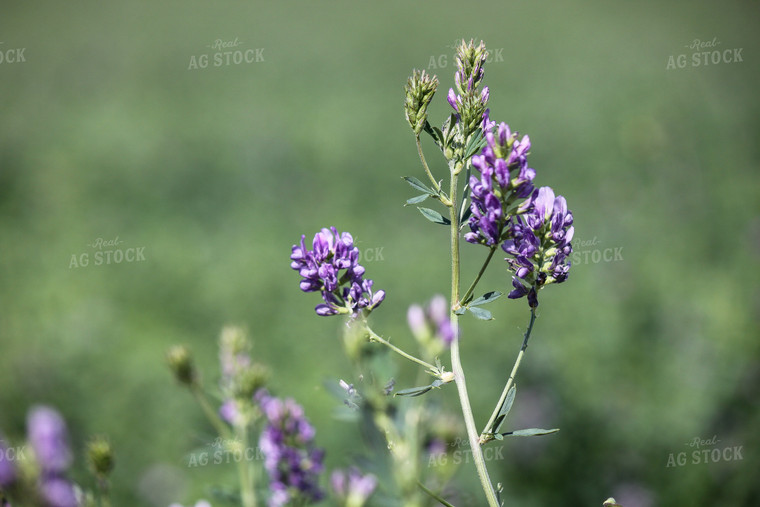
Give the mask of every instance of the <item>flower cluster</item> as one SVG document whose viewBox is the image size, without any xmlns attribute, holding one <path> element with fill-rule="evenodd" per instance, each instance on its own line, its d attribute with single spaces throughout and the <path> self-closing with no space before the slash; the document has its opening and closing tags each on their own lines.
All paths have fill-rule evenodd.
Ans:
<svg viewBox="0 0 760 507">
<path fill-rule="evenodd" d="M 340 236 L 334 226 L 329 229 L 324 228 L 314 236 L 312 250 L 307 249 L 304 242 L 305 236 L 301 237 L 300 245 L 292 245 L 291 268 L 297 271 L 303 278 L 300 283 L 300 288 L 305 292 L 321 292 L 324 303 L 315 306 L 316 314 L 324 316 L 345 313 L 350 313 L 355 316 L 363 309 L 370 311 L 380 305 L 386 294 L 383 290 L 372 292 L 373 280 L 363 278 L 365 268 L 358 263 L 359 251 L 353 244 L 353 238 L 349 232 L 343 232 Z"/>
<path fill-rule="evenodd" d="M 80 504 L 73 485 L 65 476 L 73 458 L 68 442 L 68 434 L 65 422 L 59 413 L 50 407 L 38 406 L 31 409 L 27 419 L 27 430 L 29 442 L 34 452 L 40 473 L 39 484 L 39 493 L 46 506 L 53 507 L 75 507 Z"/>
<path fill-rule="evenodd" d="M 501 123 L 495 133 L 487 129 L 485 136 L 487 143 L 480 155 L 472 156 L 472 165 L 480 174 L 480 178 L 472 174 L 469 183 L 471 191 L 471 214 L 468 224 L 471 231 L 464 236 L 466 241 L 494 247 L 504 241 L 509 218 L 512 213 L 524 211 L 523 207 L 518 207 L 518 200 L 532 195 L 535 170 L 528 167 L 527 156 L 530 145 L 530 139 L 527 135 L 518 141 L 518 132 L 512 133 L 507 123 Z M 487 113 L 483 121 L 485 127 L 490 123 Z"/>
<path fill-rule="evenodd" d="M 434 356 L 438 355 L 444 348 L 448 348 L 457 337 L 455 330 L 450 320 L 450 307 L 445 297 L 437 294 L 428 304 L 426 308 L 416 304 L 410 306 L 407 313 L 408 324 L 418 342 Z"/>
<path fill-rule="evenodd" d="M 331 476 L 331 486 L 333 491 L 344 507 L 362 507 L 374 491 L 377 485 L 377 480 L 373 474 L 362 475 L 359 469 L 352 467 L 348 471 L 340 470 L 335 470 Z"/>
<path fill-rule="evenodd" d="M 450 87 L 447 97 L 449 103 L 456 113 L 457 120 L 461 123 L 465 139 L 478 128 L 483 118 L 489 97 L 489 88 L 485 87 L 479 93 L 478 88 L 484 77 L 484 65 L 488 54 L 483 41 L 476 47 L 471 40 L 468 44 L 463 40 L 458 48 L 456 57 L 457 69 L 455 76 L 456 91 Z"/>
<path fill-rule="evenodd" d="M 283 400 L 270 396 L 266 390 L 262 389 L 255 395 L 263 414 L 267 418 L 267 423 L 260 436 L 259 445 L 265 457 L 265 467 L 269 475 L 271 496 L 269 502 L 270 507 L 278 507 L 290 503 L 301 504 L 319 501 L 324 495 L 317 483 L 319 475 L 323 469 L 324 451 L 313 446 L 315 430 L 306 418 L 303 409 L 292 399 Z"/>
<path fill-rule="evenodd" d="M 501 245 L 504 250 L 513 257 L 506 259 L 515 275 L 512 282 L 514 290 L 509 293 L 509 298 L 518 298 L 527 295 L 531 307 L 537 306 L 536 292 L 543 286 L 550 283 L 560 283 L 566 280 L 570 266 L 569 255 L 572 251 L 571 243 L 574 232 L 572 212 L 568 210 L 565 198 L 561 196 L 556 196 L 550 187 L 541 187 L 533 192 L 525 215 L 511 218 L 509 233 L 510 238 Z"/>
</svg>

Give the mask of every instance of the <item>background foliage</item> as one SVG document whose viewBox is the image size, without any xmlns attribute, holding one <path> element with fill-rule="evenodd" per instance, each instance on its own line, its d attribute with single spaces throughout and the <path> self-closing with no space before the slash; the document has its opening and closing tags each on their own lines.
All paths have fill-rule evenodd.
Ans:
<svg viewBox="0 0 760 507">
<path fill-rule="evenodd" d="M 25 46 L 25 63 L 0 65 L 0 426 L 11 440 L 23 438 L 25 412 L 36 402 L 50 403 L 64 413 L 80 450 L 90 433 L 108 433 L 116 449 L 115 504 L 165 505 L 207 494 L 204 484 L 235 482 L 232 466 L 187 467 L 187 452 L 210 443 L 212 431 L 188 395 L 174 384 L 164 364 L 164 351 L 176 341 L 191 345 L 210 382 L 217 372 L 216 339 L 224 323 L 246 324 L 255 342 L 254 358 L 273 367 L 272 390 L 300 401 L 316 427 L 330 467 L 346 466 L 360 436 L 352 425 L 332 419 L 335 402 L 323 385 L 351 372 L 339 346 L 340 323 L 314 315 L 315 299 L 300 293 L 288 260 L 291 244 L 329 224 L 354 233 L 361 249 L 383 257 L 366 263 L 368 274 L 389 296 L 373 317 L 374 327 L 400 343 L 413 343 L 405 321 L 406 307 L 448 287 L 446 228 L 431 227 L 414 209 L 400 206 L 412 193 L 400 176 L 421 174 L 412 135 L 403 118 L 403 85 L 414 66 L 438 74 L 442 84 L 430 114 L 436 124 L 449 112 L 443 96 L 453 81 L 453 43 L 459 37 L 482 39 L 504 58 L 485 66 L 492 118 L 530 135 L 537 185 L 550 185 L 566 197 L 575 216 L 576 239 L 598 243 L 575 251 L 618 248 L 622 261 L 575 264 L 567 283 L 544 292 L 538 321 L 519 380 L 520 390 L 512 417 L 528 426 L 561 427 L 556 436 L 505 443 L 504 458 L 488 465 L 519 505 L 598 505 L 611 493 L 626 505 L 757 505 L 758 437 L 760 189 L 757 2 L 485 2 L 471 5 L 449 2 L 171 2 L 33 2 L 4 6 L 0 24 L 0 50 Z M 493 306 L 495 323 L 464 319 L 463 358 L 477 421 L 482 424 L 494 403 L 521 342 L 528 306 L 503 299 Z M 684 443 L 714 436 L 725 446 L 743 446 L 743 460 L 667 468 L 668 454 L 691 450 Z M 92 252 L 88 242 L 118 237 L 126 247 L 145 247 L 145 262 L 70 268 L 71 255 Z M 264 62 L 188 70 L 191 57 L 206 53 L 215 39 L 237 40 L 240 49 L 263 48 Z M 687 43 L 716 39 L 720 49 L 743 48 L 743 62 L 667 70 L 668 56 L 693 53 Z M 489 268 L 481 289 L 509 290 L 507 272 L 499 261 Z M 464 280 L 480 265 L 483 251 L 464 244 Z M 458 473 L 459 485 L 477 491 L 471 464 Z M 400 385 L 411 385 L 417 373 L 405 364 L 397 376 Z M 456 393 L 449 389 L 434 394 L 456 411 Z M 446 168 L 427 143 L 434 173 Z"/>
</svg>

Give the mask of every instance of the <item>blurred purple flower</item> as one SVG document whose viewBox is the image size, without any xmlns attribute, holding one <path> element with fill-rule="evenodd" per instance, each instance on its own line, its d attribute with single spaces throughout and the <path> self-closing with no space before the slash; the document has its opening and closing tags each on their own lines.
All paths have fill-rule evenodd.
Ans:
<svg viewBox="0 0 760 507">
<path fill-rule="evenodd" d="M 228 399 L 220 406 L 219 411 L 219 416 L 226 422 L 231 425 L 234 425 L 238 414 L 238 412 L 235 401 L 231 399 Z"/>
<path fill-rule="evenodd" d="M 36 406 L 29 412 L 27 419 L 27 428 L 28 438 L 41 469 L 46 474 L 58 474 L 64 472 L 72 462 L 72 455 L 69 447 L 67 429 L 64 420 L 56 410 L 43 406 Z"/>
<path fill-rule="evenodd" d="M 321 292 L 324 302 L 316 306 L 315 310 L 318 315 L 327 316 L 342 313 L 351 313 L 356 316 L 363 308 L 370 311 L 380 305 L 386 296 L 383 290 L 373 291 L 373 281 L 363 278 L 365 268 L 358 263 L 359 249 L 353 245 L 353 238 L 349 232 L 343 232 L 340 236 L 335 227 L 324 228 L 313 237 L 313 250 L 308 250 L 305 244 L 305 234 L 301 237 L 300 245 L 292 245 L 291 268 L 299 272 L 302 278 L 300 288 L 305 292 Z"/>
<path fill-rule="evenodd" d="M 8 448 L 5 444 L 1 434 L 0 436 L 0 488 L 6 488 L 15 482 L 17 477 L 17 473 L 9 452 Z"/>
<path fill-rule="evenodd" d="M 407 315 L 408 324 L 416 338 L 423 343 L 427 343 L 432 335 L 436 336 L 442 343 L 445 347 L 449 347 L 457 337 L 449 317 L 450 311 L 450 307 L 445 297 L 441 295 L 435 295 L 428 304 L 426 310 L 416 304 L 409 307 Z"/>
<path fill-rule="evenodd" d="M 80 505 L 76 493 L 72 484 L 67 480 L 58 476 L 53 476 L 48 478 L 43 478 L 40 487 L 40 492 L 43 499 L 46 503 L 47 507 L 76 507 Z"/>
<path fill-rule="evenodd" d="M 256 393 L 256 399 L 267 421 L 259 440 L 259 445 L 265 457 L 264 465 L 269 475 L 271 496 L 269 500 L 270 507 L 279 507 L 292 501 L 309 503 L 319 501 L 324 495 L 318 484 L 319 475 L 323 469 L 324 450 L 314 447 L 315 430 L 306 417 L 302 407 L 291 399 L 282 400 L 269 395 L 267 391 L 263 389 Z"/>
<path fill-rule="evenodd" d="M 331 487 L 336 496 L 342 501 L 342 505 L 349 507 L 361 507 L 372 494 L 377 486 L 377 480 L 373 474 L 362 475 L 359 469 L 355 467 L 350 467 L 348 471 L 340 470 L 335 470 L 331 476 Z"/>
</svg>

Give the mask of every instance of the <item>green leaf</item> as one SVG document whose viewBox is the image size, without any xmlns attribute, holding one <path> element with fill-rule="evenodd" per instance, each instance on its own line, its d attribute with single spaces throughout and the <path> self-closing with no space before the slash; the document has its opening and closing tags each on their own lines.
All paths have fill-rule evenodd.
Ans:
<svg viewBox="0 0 760 507">
<path fill-rule="evenodd" d="M 394 393 L 394 396 L 407 396 L 414 397 L 422 395 L 426 393 L 432 389 L 440 387 L 444 383 L 441 379 L 437 379 L 431 384 L 427 386 L 422 386 L 411 388 L 405 389 Z"/>
<path fill-rule="evenodd" d="M 529 428 L 531 429 L 518 430 L 500 434 L 506 436 L 542 436 L 557 433 L 560 428 L 550 429 Z"/>
<path fill-rule="evenodd" d="M 399 391 L 394 393 L 394 397 L 397 396 L 407 396 L 414 397 L 419 396 L 426 393 L 433 388 L 429 385 L 427 386 L 423 386 L 405 389 Z"/>
<path fill-rule="evenodd" d="M 467 307 L 461 307 L 454 312 L 454 313 L 458 315 L 462 315 L 467 311 Z"/>
<path fill-rule="evenodd" d="M 427 198 L 431 195 L 426 193 L 409 199 L 407 200 L 405 205 L 416 204 L 421 202 L 427 199 Z"/>
<path fill-rule="evenodd" d="M 492 320 L 493 318 L 491 312 L 487 310 L 477 307 L 468 307 L 468 310 L 477 318 L 481 320 Z"/>
<path fill-rule="evenodd" d="M 442 131 L 438 128 L 434 126 L 430 125 L 430 123 L 426 121 L 424 127 L 424 131 L 430 135 L 433 140 L 439 147 L 443 147 L 443 139 L 444 139 Z"/>
<path fill-rule="evenodd" d="M 516 395 L 516 385 L 513 385 L 508 392 L 504 402 L 501 408 L 497 417 L 494 422 L 493 429 L 488 431 L 492 433 L 497 433 L 506 417 L 510 411 L 514 402 Z"/>
<path fill-rule="evenodd" d="M 434 210 L 428 208 L 418 207 L 423 216 L 432 222 L 443 225 L 449 225 L 451 224 L 450 220 L 442 215 L 438 212 Z"/>
<path fill-rule="evenodd" d="M 497 299 L 503 295 L 501 292 L 495 291 L 491 291 L 476 299 L 469 304 L 470 307 L 483 305 L 491 302 Z"/>
<path fill-rule="evenodd" d="M 412 187 L 429 195 L 436 195 L 436 192 L 422 183 L 418 178 L 406 176 L 402 178 L 409 183 Z"/>
<path fill-rule="evenodd" d="M 487 142 L 485 138 L 482 133 L 478 133 L 478 134 L 470 138 L 466 148 L 465 155 L 466 160 L 471 157 L 483 148 Z"/>
</svg>

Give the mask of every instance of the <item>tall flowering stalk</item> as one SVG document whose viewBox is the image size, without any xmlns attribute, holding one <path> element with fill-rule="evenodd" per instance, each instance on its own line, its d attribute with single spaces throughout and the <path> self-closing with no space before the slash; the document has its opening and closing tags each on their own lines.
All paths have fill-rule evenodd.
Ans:
<svg viewBox="0 0 760 507">
<path fill-rule="evenodd" d="M 424 367 L 436 379 L 431 385 L 401 390 L 396 395 L 419 396 L 453 381 L 456 386 L 474 464 L 488 503 L 492 507 L 503 505 L 489 476 L 481 448 L 485 443 L 512 435 L 533 436 L 553 433 L 558 430 L 527 429 L 500 433 L 515 397 L 514 379 L 524 354 L 536 317 L 539 290 L 549 284 L 564 282 L 568 277 L 573 234 L 573 216 L 564 197 L 556 195 L 550 187 L 534 188 L 536 172 L 527 162 L 532 140 L 513 131 L 507 124 L 492 121 L 488 107 L 491 90 L 483 84 L 488 53 L 484 44 L 462 41 L 457 49 L 455 81 L 446 98 L 453 111 L 439 129 L 428 122 L 428 107 L 439 85 L 438 77 L 415 70 L 405 86 L 404 115 L 415 136 L 419 157 L 429 184 L 411 176 L 403 178 L 421 194 L 408 200 L 406 204 L 418 204 L 429 198 L 443 204 L 445 214 L 431 208 L 418 207 L 425 219 L 450 229 L 451 281 L 450 305 L 443 297 L 436 297 L 426 309 L 412 305 L 407 317 L 414 335 L 428 355 L 436 355 L 449 347 L 452 371 L 447 371 L 437 358 L 435 366 L 404 351 L 371 329 L 366 319 L 385 297 L 385 292 L 372 293 L 372 284 L 363 279 L 364 268 L 357 264 L 351 234 L 338 234 L 335 228 L 323 229 L 314 238 L 312 251 L 307 249 L 303 239 L 292 248 L 291 265 L 302 276 L 301 289 L 306 292 L 321 292 L 324 302 L 315 308 L 319 315 L 349 314 L 352 321 L 361 321 L 361 335 Z M 519 354 L 493 413 L 480 433 L 476 429 L 460 355 L 462 336 L 459 319 L 466 311 L 481 319 L 491 320 L 491 312 L 481 307 L 501 297 L 501 291 L 490 291 L 475 299 L 474 291 L 499 247 L 507 254 L 505 271 L 511 276 L 510 300 L 527 296 L 531 315 Z M 464 293 L 460 288 L 460 242 L 464 225 L 470 226 L 464 238 L 467 243 L 486 247 L 488 256 Z M 422 132 L 429 134 L 449 165 L 449 184 L 447 189 L 432 173 L 423 153 L 420 138 Z M 459 176 L 463 171 L 467 176 L 464 191 L 459 190 Z M 419 487 L 446 505 L 444 501 L 420 482 Z M 386 435 L 394 434 L 394 428 L 386 424 Z"/>
</svg>

